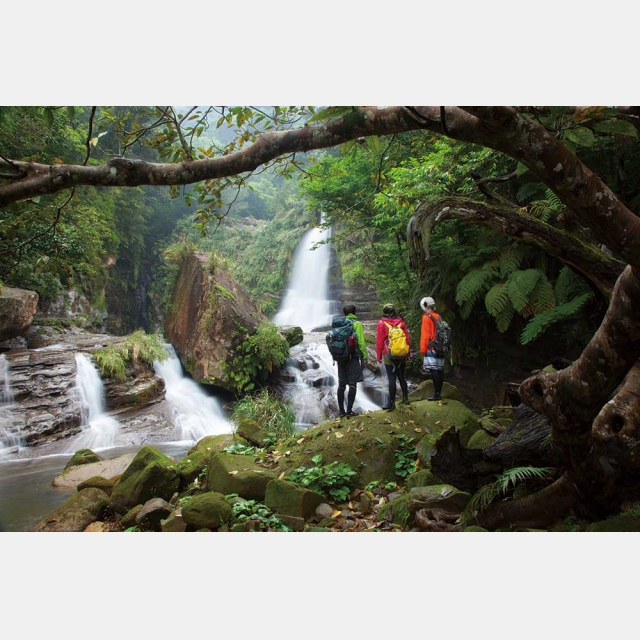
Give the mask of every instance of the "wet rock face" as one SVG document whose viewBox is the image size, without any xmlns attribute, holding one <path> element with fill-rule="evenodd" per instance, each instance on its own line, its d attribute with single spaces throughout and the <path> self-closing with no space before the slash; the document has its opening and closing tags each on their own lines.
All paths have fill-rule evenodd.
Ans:
<svg viewBox="0 0 640 640">
<path fill-rule="evenodd" d="M 76 371 L 75 350 L 66 349 L 38 350 L 18 350 L 9 352 L 7 356 L 10 368 L 10 380 L 15 402 L 5 420 L 5 431 L 20 439 L 27 446 L 34 446 L 79 433 L 82 420 L 82 406 L 79 396 L 74 392 Z"/>
<path fill-rule="evenodd" d="M 5 341 L 21 335 L 31 326 L 37 307 L 39 296 L 33 291 L 15 288 L 3 287 L 0 291 L 0 341 Z"/>
<path fill-rule="evenodd" d="M 183 260 L 173 294 L 170 308 L 165 321 L 165 334 L 176 350 L 184 367 L 196 381 L 233 391 L 233 382 L 227 378 L 224 365 L 231 360 L 244 332 L 252 334 L 262 322 L 267 320 L 251 296 L 222 268 L 212 265 L 208 255 L 201 253 L 196 253 Z"/>
</svg>

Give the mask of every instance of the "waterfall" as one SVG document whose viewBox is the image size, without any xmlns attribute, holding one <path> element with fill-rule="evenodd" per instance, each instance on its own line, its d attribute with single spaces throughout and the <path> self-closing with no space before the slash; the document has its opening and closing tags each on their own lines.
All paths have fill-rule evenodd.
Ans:
<svg viewBox="0 0 640 640">
<path fill-rule="evenodd" d="M 90 357 L 82 352 L 75 355 L 77 371 L 74 392 L 77 398 L 82 404 L 82 434 L 69 443 L 68 451 L 75 451 L 82 448 L 96 449 L 113 447 L 119 431 L 119 422 L 106 414 L 104 404 L 104 388 L 101 378 L 97 369 L 93 364 Z"/>
<path fill-rule="evenodd" d="M 154 368 L 157 374 L 165 380 L 166 398 L 173 415 L 174 433 L 177 440 L 198 442 L 203 436 L 229 433 L 233 431 L 234 426 L 225 416 L 217 399 L 205 393 L 200 385 L 183 374 L 182 367 L 174 349 L 171 345 L 166 345 L 171 357 L 163 362 L 154 361 Z"/>
<path fill-rule="evenodd" d="M 272 320 L 278 326 L 293 325 L 299 326 L 306 332 L 331 323 L 331 301 L 327 297 L 331 256 L 329 243 L 320 244 L 314 249 L 319 242 L 328 241 L 331 235 L 331 229 L 316 227 L 306 231 L 293 255 L 291 277 L 283 300 L 279 310 Z"/>
<path fill-rule="evenodd" d="M 273 318 L 274 324 L 300 326 L 305 334 L 304 343 L 293 348 L 283 377 L 289 382 L 284 389 L 284 397 L 292 403 L 298 426 L 307 427 L 337 414 L 337 369 L 326 346 L 324 333 L 313 333 L 314 328 L 331 325 L 333 300 L 328 299 L 331 258 L 329 241 L 332 231 L 315 228 L 305 233 L 294 253 L 289 285 L 278 313 Z M 381 408 L 367 396 L 365 387 L 374 375 L 365 370 L 365 383 L 359 383 L 354 409 L 360 413 Z M 313 250 L 314 245 L 322 241 L 328 241 Z"/>
<path fill-rule="evenodd" d="M 3 451 L 3 455 L 14 451 L 16 446 L 20 446 L 20 439 L 11 433 L 12 419 L 12 410 L 11 406 L 15 400 L 10 385 L 10 365 L 4 353 L 0 355 L 0 451 Z"/>
</svg>

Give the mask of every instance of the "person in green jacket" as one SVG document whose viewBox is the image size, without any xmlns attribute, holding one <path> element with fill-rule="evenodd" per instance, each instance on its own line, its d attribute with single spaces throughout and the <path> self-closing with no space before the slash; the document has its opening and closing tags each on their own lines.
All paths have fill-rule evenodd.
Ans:
<svg viewBox="0 0 640 640">
<path fill-rule="evenodd" d="M 338 388 L 337 395 L 339 412 L 340 416 L 354 416 L 358 414 L 352 410 L 357 391 L 357 383 L 364 381 L 363 372 L 363 368 L 367 363 L 367 351 L 362 323 L 357 319 L 356 312 L 356 306 L 352 304 L 348 304 L 343 307 L 343 312 L 346 318 L 352 321 L 358 344 L 356 352 L 349 360 L 337 363 L 338 367 Z M 345 390 L 348 384 L 349 387 L 346 412 L 344 408 Z"/>
</svg>

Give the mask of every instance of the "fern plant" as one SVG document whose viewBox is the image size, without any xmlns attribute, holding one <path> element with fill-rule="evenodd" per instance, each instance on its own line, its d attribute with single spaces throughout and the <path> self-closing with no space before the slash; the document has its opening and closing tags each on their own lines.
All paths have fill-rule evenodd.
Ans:
<svg viewBox="0 0 640 640">
<path fill-rule="evenodd" d="M 540 480 L 548 478 L 552 475 L 555 470 L 551 467 L 537 467 L 527 466 L 509 469 L 497 476 L 495 481 L 481 487 L 472 497 L 463 511 L 460 517 L 460 523 L 466 526 L 481 513 L 497 498 L 501 496 L 504 497 L 520 483 L 535 480 Z"/>
<path fill-rule="evenodd" d="M 558 216 L 566 210 L 566 206 L 561 202 L 557 195 L 550 190 L 546 189 L 544 199 L 532 201 L 528 206 L 528 210 L 530 214 L 545 223 L 555 220 Z"/>
</svg>

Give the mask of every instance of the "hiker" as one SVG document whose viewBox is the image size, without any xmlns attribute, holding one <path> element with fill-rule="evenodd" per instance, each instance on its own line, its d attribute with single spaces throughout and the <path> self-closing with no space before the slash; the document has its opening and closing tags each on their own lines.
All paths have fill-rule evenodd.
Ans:
<svg viewBox="0 0 640 640">
<path fill-rule="evenodd" d="M 356 316 L 356 306 L 352 304 L 343 306 L 343 313 L 346 318 L 351 321 L 357 342 L 354 353 L 346 360 L 337 360 L 338 372 L 338 388 L 337 393 L 339 416 L 356 416 L 358 412 L 352 411 L 357 391 L 357 382 L 363 382 L 363 368 L 367 362 L 367 354 L 363 326 Z M 345 393 L 347 385 L 349 386 L 346 411 L 344 407 Z"/>
<path fill-rule="evenodd" d="M 395 408 L 396 386 L 396 377 L 400 385 L 403 397 L 402 404 L 409 404 L 408 395 L 408 389 L 405 374 L 406 363 L 410 354 L 410 339 L 407 327 L 403 319 L 397 315 L 395 308 L 392 304 L 386 304 L 383 308 L 383 316 L 378 323 L 377 336 L 377 361 L 384 363 L 388 378 L 389 386 L 389 402 L 382 408 L 392 412 Z M 400 345 L 396 352 L 396 344 Z"/>
<path fill-rule="evenodd" d="M 444 357 L 438 357 L 432 343 L 436 336 L 436 321 L 440 322 L 440 315 L 435 311 L 436 305 L 434 299 L 430 297 L 424 297 L 420 302 L 420 306 L 423 312 L 421 327 L 420 348 L 420 353 L 424 356 L 423 367 L 430 371 L 434 386 L 434 394 L 426 400 L 433 401 L 440 400 L 444 379 Z"/>
</svg>

